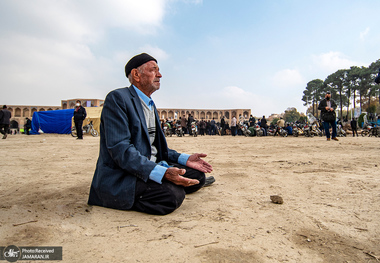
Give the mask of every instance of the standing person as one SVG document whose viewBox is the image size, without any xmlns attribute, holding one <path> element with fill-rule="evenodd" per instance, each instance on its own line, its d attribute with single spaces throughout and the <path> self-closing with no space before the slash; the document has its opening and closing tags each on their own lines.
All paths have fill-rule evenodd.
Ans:
<svg viewBox="0 0 380 263">
<path fill-rule="evenodd" d="M 235 116 L 233 116 L 233 118 L 231 120 L 231 132 L 232 136 L 236 136 L 237 130 L 237 120 Z"/>
<path fill-rule="evenodd" d="M 180 118 L 181 122 L 181 126 L 184 133 L 185 135 L 187 132 L 187 123 L 185 115 L 182 116 L 184 117 Z"/>
<path fill-rule="evenodd" d="M 30 132 L 29 130 L 31 129 L 31 120 L 27 117 L 25 121 L 24 128 L 24 132 L 27 136 L 28 134 L 29 136 Z"/>
<path fill-rule="evenodd" d="M 216 123 L 214 117 L 213 118 L 210 122 L 211 126 L 210 133 L 209 135 L 216 135 Z"/>
<path fill-rule="evenodd" d="M 6 105 L 3 105 L 3 109 L 0 112 L 0 133 L 3 134 L 3 135 L 2 139 L 6 139 L 9 132 L 10 120 L 12 116 L 10 111 L 8 110 Z"/>
<path fill-rule="evenodd" d="M 225 116 L 222 116 L 221 121 L 221 128 L 222 128 L 220 136 L 221 134 L 221 136 L 225 135 L 226 125 L 225 120 Z"/>
<path fill-rule="evenodd" d="M 254 127 L 256 120 L 252 115 L 250 115 L 249 122 L 249 127 Z"/>
<path fill-rule="evenodd" d="M 260 127 L 264 129 L 264 136 L 267 136 L 267 127 L 268 129 L 267 123 L 267 119 L 266 121 L 265 116 L 263 116 L 261 120 Z"/>
<path fill-rule="evenodd" d="M 356 118 L 352 118 L 351 123 L 351 128 L 353 133 L 353 137 L 355 137 L 355 132 L 357 137 L 358 137 L 357 128 L 357 122 Z"/>
<path fill-rule="evenodd" d="M 335 110 L 337 106 L 335 102 L 331 99 L 331 92 L 327 91 L 325 95 L 325 99 L 321 100 L 318 107 L 318 110 L 321 110 L 321 117 L 323 121 L 323 124 L 325 132 L 327 139 L 327 141 L 330 141 L 330 132 L 329 127 L 331 124 L 332 130 L 332 134 L 331 139 L 336 141 L 340 141 L 335 137 L 337 136 L 336 119 L 336 115 Z"/>
<path fill-rule="evenodd" d="M 200 132 L 201 136 L 204 136 L 205 135 L 206 127 L 206 121 L 205 123 L 204 118 L 202 118 L 199 124 L 200 128 Z"/>
<path fill-rule="evenodd" d="M 202 159 L 207 154 L 197 153 L 191 155 L 180 153 L 168 148 L 165 137 L 159 126 L 159 119 L 157 110 L 151 95 L 160 88 L 160 80 L 162 76 L 159 70 L 156 59 L 145 53 L 132 57 L 125 67 L 125 73 L 131 83 L 131 86 L 114 90 L 109 93 L 105 100 L 101 116 L 100 133 L 100 149 L 96 168 L 90 190 L 88 204 L 124 210 L 132 210 L 152 214 L 166 215 L 172 212 L 181 206 L 186 194 L 192 193 L 215 181 L 212 176 L 206 178 L 205 174 L 213 170 L 211 165 Z"/>
<path fill-rule="evenodd" d="M 191 115 L 190 113 L 188 116 L 187 124 L 188 130 L 189 135 L 192 135 L 192 123 L 194 120 L 192 116 Z"/>
<path fill-rule="evenodd" d="M 73 117 L 74 115 L 74 121 L 77 133 L 77 139 L 83 139 L 83 129 L 82 131 L 83 122 L 87 116 L 85 108 L 81 106 L 81 101 L 77 99 L 74 112 Z"/>
</svg>

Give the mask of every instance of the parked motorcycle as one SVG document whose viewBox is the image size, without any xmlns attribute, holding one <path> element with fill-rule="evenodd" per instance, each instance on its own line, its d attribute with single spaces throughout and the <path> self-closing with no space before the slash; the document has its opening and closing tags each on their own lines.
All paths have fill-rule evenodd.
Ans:
<svg viewBox="0 0 380 263">
<path fill-rule="evenodd" d="M 99 135 L 96 129 L 94 129 L 92 120 L 88 120 L 89 122 L 90 123 L 82 127 L 83 133 L 84 134 L 90 134 L 94 137 L 97 137 Z M 72 127 L 71 134 L 73 137 L 77 137 L 77 132 L 75 127 Z"/>
<path fill-rule="evenodd" d="M 283 137 L 287 137 L 288 135 L 288 131 L 283 128 L 284 127 L 279 127 L 278 130 L 279 128 L 278 134 L 279 132 L 279 135 Z"/>
<path fill-rule="evenodd" d="M 163 126 L 164 130 L 164 133 L 165 137 L 172 136 L 171 127 L 169 123 L 164 123 L 164 128 Z"/>
<path fill-rule="evenodd" d="M 255 126 L 256 132 L 256 136 L 260 137 L 264 135 L 264 129 L 262 128 L 258 125 Z"/>
<path fill-rule="evenodd" d="M 315 124 L 312 124 L 311 128 L 311 132 L 314 136 L 318 136 L 322 137 L 323 136 L 323 132 L 320 130 L 318 125 L 316 124 L 318 123 L 313 123 Z"/>
<path fill-rule="evenodd" d="M 314 137 L 314 135 L 311 131 L 311 126 L 307 124 L 305 124 L 305 126 L 303 128 L 303 132 L 305 137 Z"/>
<path fill-rule="evenodd" d="M 198 131 L 198 129 L 195 121 L 194 120 L 191 124 L 192 134 L 194 137 L 197 137 Z"/>
<path fill-rule="evenodd" d="M 248 128 L 248 125 L 243 122 L 240 122 L 239 121 L 238 126 L 242 132 L 243 135 L 247 137 L 251 134 L 251 132 Z"/>
<path fill-rule="evenodd" d="M 175 132 L 178 137 L 180 137 L 184 136 L 184 132 L 182 128 L 181 124 L 176 124 L 176 127 Z"/>
<path fill-rule="evenodd" d="M 337 136 L 340 137 L 346 137 L 346 131 L 343 129 L 341 124 L 337 124 Z"/>
<path fill-rule="evenodd" d="M 368 136 L 370 135 L 371 131 L 373 128 L 372 126 L 368 124 L 364 124 L 363 129 L 361 132 L 361 134 L 363 137 Z"/>
<path fill-rule="evenodd" d="M 267 136 L 274 136 L 275 132 L 276 132 L 276 128 L 268 128 L 267 131 Z"/>
<path fill-rule="evenodd" d="M 299 134 L 299 130 L 296 124 L 293 124 L 293 129 L 292 133 L 293 131 L 293 136 L 296 137 L 297 137 L 301 134 Z"/>
</svg>

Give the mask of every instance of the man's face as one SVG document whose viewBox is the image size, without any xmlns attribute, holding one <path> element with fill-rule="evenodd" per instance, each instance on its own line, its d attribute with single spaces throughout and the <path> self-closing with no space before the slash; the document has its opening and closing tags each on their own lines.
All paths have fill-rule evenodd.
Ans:
<svg viewBox="0 0 380 263">
<path fill-rule="evenodd" d="M 159 68 L 156 62 L 154 61 L 150 61 L 142 65 L 140 70 L 139 71 L 140 80 L 139 82 L 141 90 L 145 93 L 151 94 L 160 88 L 160 79 L 162 76 L 160 72 L 159 73 Z"/>
<path fill-rule="evenodd" d="M 326 93 L 325 98 L 331 98 L 331 94 L 327 94 Z"/>
</svg>

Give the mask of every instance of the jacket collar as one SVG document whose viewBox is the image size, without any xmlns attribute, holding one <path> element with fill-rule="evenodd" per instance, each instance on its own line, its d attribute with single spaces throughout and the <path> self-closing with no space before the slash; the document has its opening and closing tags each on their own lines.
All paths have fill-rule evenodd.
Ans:
<svg viewBox="0 0 380 263">
<path fill-rule="evenodd" d="M 138 116 L 142 124 L 142 127 L 147 138 L 149 141 L 149 135 L 146 123 L 145 117 L 140 99 L 133 85 L 131 85 L 128 89 L 130 92 L 132 96 L 132 99 L 131 99 L 138 114 Z"/>
</svg>

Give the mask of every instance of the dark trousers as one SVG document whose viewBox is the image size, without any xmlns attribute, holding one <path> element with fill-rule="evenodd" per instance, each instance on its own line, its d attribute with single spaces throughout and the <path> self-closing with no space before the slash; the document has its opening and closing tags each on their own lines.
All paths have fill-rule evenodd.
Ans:
<svg viewBox="0 0 380 263">
<path fill-rule="evenodd" d="M 161 215 L 165 215 L 171 213 L 181 205 L 186 195 L 198 191 L 205 183 L 205 174 L 197 170 L 178 164 L 170 164 L 181 169 L 186 169 L 186 173 L 182 176 L 189 178 L 196 179 L 200 182 L 199 184 L 187 187 L 176 185 L 173 183 L 164 179 L 162 181 L 162 185 L 151 180 L 146 182 L 137 178 L 135 194 L 135 202 L 131 210 L 133 210 L 150 214 Z"/>
<path fill-rule="evenodd" d="M 326 136 L 329 140 L 330 136 L 329 126 L 331 125 L 332 129 L 332 134 L 331 138 L 336 138 L 337 134 L 337 132 L 336 121 L 327 122 L 325 121 L 324 120 L 323 124 Z"/>
<path fill-rule="evenodd" d="M 236 136 L 237 130 L 236 126 L 231 126 L 231 132 L 232 136 Z"/>
<path fill-rule="evenodd" d="M 357 128 L 352 128 L 353 133 L 353 137 L 355 137 L 355 132 L 357 137 L 358 137 L 358 135 Z"/>
<path fill-rule="evenodd" d="M 74 121 L 77 133 L 77 137 L 80 139 L 84 138 L 83 137 L 83 132 L 82 128 L 83 124 L 83 120 L 78 120 L 80 121 Z"/>
<path fill-rule="evenodd" d="M 0 133 L 2 133 L 4 135 L 9 133 L 9 124 L 0 124 Z"/>
</svg>

